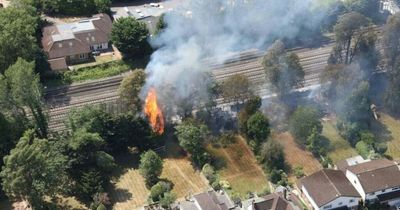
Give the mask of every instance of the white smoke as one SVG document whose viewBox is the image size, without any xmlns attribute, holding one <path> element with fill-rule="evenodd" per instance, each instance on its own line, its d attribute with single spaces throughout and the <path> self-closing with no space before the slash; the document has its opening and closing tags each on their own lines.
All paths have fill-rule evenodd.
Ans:
<svg viewBox="0 0 400 210">
<path fill-rule="evenodd" d="M 210 57 L 222 64 L 228 53 L 251 49 L 265 49 L 277 38 L 294 38 L 301 29 L 311 29 L 318 26 L 324 12 L 309 12 L 317 0 L 188 0 L 165 16 L 165 20 L 168 26 L 151 44 L 158 49 L 154 52 L 146 69 L 148 75 L 143 96 L 150 86 L 156 88 L 158 92 L 162 92 L 165 86 L 174 86 L 174 99 L 165 97 L 161 100 L 190 99 L 195 92 L 203 96 L 206 92 L 206 85 L 200 75 L 210 70 L 203 60 Z"/>
</svg>

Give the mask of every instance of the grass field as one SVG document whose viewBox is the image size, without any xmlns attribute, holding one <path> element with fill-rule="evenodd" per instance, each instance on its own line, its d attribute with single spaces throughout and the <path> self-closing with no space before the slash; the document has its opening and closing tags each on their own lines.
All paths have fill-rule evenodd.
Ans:
<svg viewBox="0 0 400 210">
<path fill-rule="evenodd" d="M 322 167 L 322 166 L 319 162 L 313 155 L 311 152 L 305 150 L 298 145 L 295 141 L 291 134 L 287 132 L 283 133 L 277 134 L 274 135 L 274 139 L 280 143 L 284 148 L 285 157 L 286 161 L 291 167 L 292 169 L 296 167 L 296 166 L 300 166 L 303 167 L 303 171 L 305 175 L 309 175 L 323 168 Z M 292 182 L 294 179 L 294 175 L 289 173 L 289 177 Z"/>
<path fill-rule="evenodd" d="M 219 175 L 221 180 L 225 180 L 229 182 L 231 187 L 233 191 L 239 193 L 242 197 L 248 192 L 260 192 L 268 186 L 267 178 L 260 166 L 258 164 L 253 154 L 242 137 L 235 137 L 237 138 L 235 143 L 230 145 L 225 148 L 222 147 L 216 148 L 209 145 L 207 149 L 217 160 L 218 164 L 217 165 Z"/>
<path fill-rule="evenodd" d="M 388 149 L 386 153 L 386 154 L 390 156 L 394 159 L 400 159 L 400 121 L 386 114 L 382 113 L 381 112 L 379 121 L 381 122 L 383 126 L 382 125 L 379 133 L 374 132 L 378 136 L 378 140 L 386 141 L 387 143 Z"/>
<path fill-rule="evenodd" d="M 326 138 L 330 140 L 331 148 L 329 152 L 328 151 L 328 156 L 332 159 L 333 163 L 337 163 L 336 162 L 359 154 L 352 148 L 350 144 L 344 139 L 340 136 L 336 128 L 334 120 L 330 120 L 328 121 L 323 122 L 323 128 L 322 135 L 326 137 Z"/>
<path fill-rule="evenodd" d="M 161 179 L 167 179 L 173 183 L 173 192 L 176 193 L 178 199 L 181 199 L 188 195 L 202 192 L 208 188 L 207 180 L 200 175 L 200 172 L 195 170 L 192 166 L 190 161 L 187 156 L 182 155 L 182 151 L 177 151 L 179 148 L 172 142 L 167 148 L 166 154 L 164 158 L 163 169 Z M 114 187 L 111 191 L 110 196 L 114 204 L 113 209 L 115 210 L 138 209 L 146 203 L 150 191 L 145 186 L 144 180 L 140 174 L 138 168 L 138 156 L 133 156 L 125 155 L 125 156 L 117 159 L 118 162 L 123 164 L 125 169 L 120 177 L 114 181 Z"/>
</svg>

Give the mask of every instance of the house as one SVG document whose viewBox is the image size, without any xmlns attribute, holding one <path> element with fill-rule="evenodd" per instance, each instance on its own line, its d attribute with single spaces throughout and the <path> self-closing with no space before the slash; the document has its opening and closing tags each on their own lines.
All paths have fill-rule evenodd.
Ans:
<svg viewBox="0 0 400 210">
<path fill-rule="evenodd" d="M 303 178 L 299 180 L 298 187 L 300 190 L 303 198 L 307 201 L 311 209 L 318 210 L 343 209 L 357 209 L 361 197 L 357 191 L 349 181 L 341 170 L 336 170 L 328 169 L 324 169 L 309 176 Z"/>
<path fill-rule="evenodd" d="M 47 55 L 50 66 L 53 70 L 60 70 L 67 69 L 68 65 L 84 62 L 92 58 L 92 51 L 102 51 L 108 49 L 111 35 L 112 23 L 110 17 L 106 14 L 98 14 L 91 18 L 87 19 L 83 19 L 77 22 L 62 24 L 58 24 L 50 26 L 44 27 L 42 31 L 42 44 L 44 51 Z"/>
<path fill-rule="evenodd" d="M 284 193 L 280 193 L 277 192 L 264 196 L 250 199 L 244 202 L 243 203 L 243 209 L 246 210 L 292 210 L 299 209 L 287 200 L 286 196 L 286 192 Z"/>
<path fill-rule="evenodd" d="M 385 159 L 379 159 L 375 160 L 371 160 L 353 165 L 347 166 L 341 166 L 339 169 L 343 171 L 350 182 L 355 188 L 361 196 L 365 202 L 373 202 L 378 201 L 383 204 L 394 205 L 400 201 L 400 171 L 399 166 L 396 162 Z"/>
<path fill-rule="evenodd" d="M 220 192 L 216 192 L 212 190 L 198 194 L 195 195 L 190 198 L 185 200 L 185 201 L 180 202 L 179 206 L 180 210 L 239 210 L 239 209 L 224 191 Z"/>
</svg>

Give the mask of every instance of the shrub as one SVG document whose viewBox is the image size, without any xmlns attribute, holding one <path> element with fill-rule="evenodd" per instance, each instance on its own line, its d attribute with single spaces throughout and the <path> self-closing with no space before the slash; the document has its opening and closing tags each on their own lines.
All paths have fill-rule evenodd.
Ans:
<svg viewBox="0 0 400 210">
<path fill-rule="evenodd" d="M 304 176 L 305 175 L 303 169 L 303 167 L 301 166 L 296 166 L 294 169 L 294 173 L 297 178 L 300 178 Z"/>
</svg>

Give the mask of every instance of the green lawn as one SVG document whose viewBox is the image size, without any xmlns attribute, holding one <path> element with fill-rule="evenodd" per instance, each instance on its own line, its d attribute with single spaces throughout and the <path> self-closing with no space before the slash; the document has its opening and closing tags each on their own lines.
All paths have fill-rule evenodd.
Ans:
<svg viewBox="0 0 400 210">
<path fill-rule="evenodd" d="M 340 136 L 337 130 L 335 125 L 335 121 L 332 120 L 330 121 L 323 122 L 323 128 L 322 135 L 329 139 L 331 144 L 331 150 L 328 152 L 328 156 L 332 159 L 333 163 L 337 163 L 336 162 L 353 156 L 358 155 L 354 148 L 352 148 L 350 144 L 344 139 Z"/>
<path fill-rule="evenodd" d="M 147 67 L 148 59 L 139 59 L 137 60 L 129 61 L 125 61 L 121 60 L 108 62 L 99 64 L 100 65 L 92 66 L 82 67 L 76 70 L 71 71 L 61 72 L 44 79 L 44 86 L 49 87 L 55 87 L 63 85 L 68 85 L 74 83 L 79 83 L 92 80 L 96 80 L 118 75 L 133 69 L 143 68 Z"/>
</svg>

